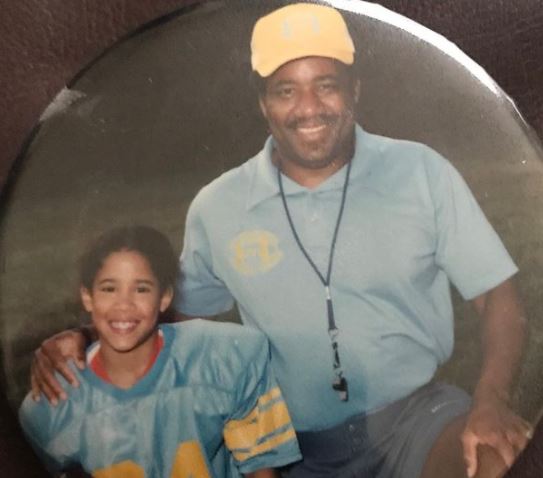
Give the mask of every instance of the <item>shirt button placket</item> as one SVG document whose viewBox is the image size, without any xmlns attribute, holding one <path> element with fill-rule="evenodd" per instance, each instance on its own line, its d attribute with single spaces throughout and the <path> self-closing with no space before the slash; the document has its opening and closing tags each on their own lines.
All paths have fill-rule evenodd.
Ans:
<svg viewBox="0 0 543 478">
<path fill-rule="evenodd" d="M 305 240 L 304 244 L 308 249 L 309 251 L 314 253 L 313 248 L 320 244 L 318 240 L 319 235 L 318 232 L 318 219 L 317 206 L 318 198 L 313 191 L 308 191 L 305 200 L 306 200 L 305 207 Z M 318 260 L 317 256 L 312 259 Z"/>
</svg>

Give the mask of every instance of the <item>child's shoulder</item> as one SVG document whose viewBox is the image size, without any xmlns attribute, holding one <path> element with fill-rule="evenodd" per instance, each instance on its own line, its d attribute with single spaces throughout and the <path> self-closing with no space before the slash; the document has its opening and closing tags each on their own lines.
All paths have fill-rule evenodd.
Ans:
<svg viewBox="0 0 543 478">
<path fill-rule="evenodd" d="M 73 364 L 69 364 L 79 380 L 79 385 L 76 389 L 71 385 L 61 376 L 57 374 L 56 378 L 67 393 L 67 399 L 59 401 L 57 405 L 53 406 L 47 399 L 42 392 L 39 401 L 35 401 L 29 392 L 19 407 L 19 420 L 24 430 L 33 436 L 48 435 L 53 434 L 57 431 L 64 428 L 69 424 L 74 424 L 79 419 L 83 419 L 86 413 L 85 406 L 86 401 L 85 398 L 89 387 L 82 373 Z"/>
<path fill-rule="evenodd" d="M 245 348 L 261 347 L 266 345 L 267 341 L 266 336 L 260 331 L 254 328 L 233 323 L 219 322 L 211 320 L 201 319 L 195 319 L 173 324 L 166 324 L 161 327 L 166 328 L 170 328 L 174 335 L 173 340 L 186 346 L 191 343 L 195 346 L 199 347 L 207 345 L 211 346 L 230 347 L 234 346 Z"/>
<path fill-rule="evenodd" d="M 170 354 L 182 367 L 189 376 L 198 369 L 198 375 L 204 371 L 220 370 L 223 377 L 225 372 L 233 378 L 239 376 L 250 366 L 264 367 L 269 357 L 268 342 L 264 334 L 256 329 L 237 324 L 217 322 L 211 320 L 196 319 L 176 324 L 163 325 L 164 333 L 173 335 Z"/>
</svg>

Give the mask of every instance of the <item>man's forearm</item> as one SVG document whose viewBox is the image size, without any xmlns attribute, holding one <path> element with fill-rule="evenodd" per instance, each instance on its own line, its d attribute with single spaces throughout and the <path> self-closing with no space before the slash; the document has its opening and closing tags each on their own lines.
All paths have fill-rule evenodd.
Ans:
<svg viewBox="0 0 543 478">
<path fill-rule="evenodd" d="M 511 387 L 518 369 L 526 336 L 526 321 L 523 308 L 521 304 L 513 282 L 509 279 L 475 300 L 475 305 L 482 318 L 482 338 L 483 360 L 480 378 L 474 393 L 475 400 L 484 399 L 494 396 L 506 401 L 510 400 Z"/>
<path fill-rule="evenodd" d="M 531 434 L 531 426 L 513 411 L 510 406 L 511 390 L 521 357 L 526 333 L 526 322 L 523 309 L 512 281 L 508 280 L 473 301 L 481 317 L 483 360 L 481 374 L 473 396 L 473 402 L 463 431 L 460 437 L 467 469 L 468 476 L 475 476 L 481 465 L 483 469 L 482 476 L 487 476 L 488 470 L 503 470 L 511 465 L 518 454 L 525 446 Z M 478 453 L 479 445 L 489 446 L 496 454 L 485 465 L 485 460 L 479 462 Z"/>
</svg>

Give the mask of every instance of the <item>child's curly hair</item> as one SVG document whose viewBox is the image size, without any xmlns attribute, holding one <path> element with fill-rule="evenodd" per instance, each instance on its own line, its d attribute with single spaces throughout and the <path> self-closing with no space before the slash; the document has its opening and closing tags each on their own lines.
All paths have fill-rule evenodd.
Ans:
<svg viewBox="0 0 543 478">
<path fill-rule="evenodd" d="M 171 287 L 174 291 L 178 273 L 178 259 L 168 239 L 159 231 L 149 226 L 136 225 L 114 228 L 98 237 L 80 258 L 79 266 L 81 286 L 91 290 L 96 276 L 108 256 L 115 252 L 124 251 L 136 251 L 146 258 L 159 283 L 161 293 Z"/>
</svg>

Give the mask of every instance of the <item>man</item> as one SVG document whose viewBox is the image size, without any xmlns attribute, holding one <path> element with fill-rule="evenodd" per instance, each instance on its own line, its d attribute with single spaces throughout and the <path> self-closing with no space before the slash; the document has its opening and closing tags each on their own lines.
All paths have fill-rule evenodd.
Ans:
<svg viewBox="0 0 543 478">
<path fill-rule="evenodd" d="M 532 428 L 509 409 L 510 386 L 521 355 L 525 327 L 523 312 L 510 278 L 518 271 L 459 175 L 447 161 L 425 145 L 375 136 L 364 131 L 355 123 L 354 112 L 361 85 L 353 75 L 354 46 L 342 16 L 331 7 L 294 3 L 258 20 L 251 39 L 252 61 L 261 109 L 271 133 L 262 151 L 240 167 L 226 173 L 199 192 L 188 213 L 176 309 L 186 316 L 212 316 L 238 305 L 244 324 L 262 329 L 270 339 L 273 368 L 283 390 L 305 459 L 285 473 L 289 476 L 424 477 L 499 476 L 526 444 Z M 453 342 L 450 280 L 481 314 L 484 358 L 480 378 L 471 400 L 458 388 L 431 382 L 437 367 L 450 356 Z M 52 397 L 61 393 L 50 375 L 50 363 L 64 371 L 63 356 L 73 355 L 73 333 L 47 342 L 38 353 L 33 382 L 35 393 L 40 385 Z"/>
</svg>

